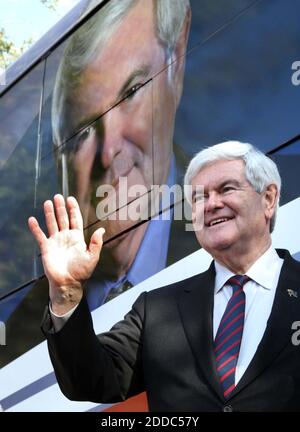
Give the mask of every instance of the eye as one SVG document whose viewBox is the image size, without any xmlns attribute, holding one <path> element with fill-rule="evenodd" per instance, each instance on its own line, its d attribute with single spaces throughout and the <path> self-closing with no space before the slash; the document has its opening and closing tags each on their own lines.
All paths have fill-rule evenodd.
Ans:
<svg viewBox="0 0 300 432">
<path fill-rule="evenodd" d="M 94 129 L 91 125 L 80 132 L 75 139 L 74 145 L 73 149 L 75 153 L 79 151 L 84 143 L 85 142 L 89 139 L 92 134 L 94 130 Z"/>
<path fill-rule="evenodd" d="M 79 139 L 83 141 L 87 139 L 90 136 L 92 129 L 90 126 L 88 127 L 82 131 L 79 135 Z"/>
<path fill-rule="evenodd" d="M 202 203 L 205 199 L 205 195 L 203 194 L 195 194 L 193 198 L 193 202 L 194 204 L 198 204 Z"/>
<path fill-rule="evenodd" d="M 232 186 L 228 185 L 229 186 L 224 186 L 223 189 L 223 193 L 234 191 L 236 189 Z"/>
<path fill-rule="evenodd" d="M 123 98 L 125 99 L 123 100 L 129 100 L 133 98 L 135 94 L 144 84 L 142 83 L 137 83 L 126 91 Z"/>
</svg>

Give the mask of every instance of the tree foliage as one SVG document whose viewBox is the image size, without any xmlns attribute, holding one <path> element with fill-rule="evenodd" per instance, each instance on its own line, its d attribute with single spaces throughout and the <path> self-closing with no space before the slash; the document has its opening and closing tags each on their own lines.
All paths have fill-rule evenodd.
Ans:
<svg viewBox="0 0 300 432">
<path fill-rule="evenodd" d="M 18 47 L 10 40 L 6 33 L 3 27 L 0 30 L 0 70 L 8 67 L 24 53 L 34 42 L 33 38 L 29 38 L 23 41 L 22 46 Z M 52 11 L 55 12 L 57 9 L 58 5 L 61 0 L 40 0 L 42 4 Z"/>
<path fill-rule="evenodd" d="M 49 10 L 50 8 L 50 10 L 55 12 L 57 9 L 59 2 L 59 0 L 40 0 L 42 4 L 44 4 Z"/>
<path fill-rule="evenodd" d="M 33 43 L 33 39 L 29 38 L 24 41 L 20 47 L 16 47 L 14 43 L 7 36 L 4 28 L 0 28 L 0 68 L 5 69 L 24 53 Z"/>
</svg>

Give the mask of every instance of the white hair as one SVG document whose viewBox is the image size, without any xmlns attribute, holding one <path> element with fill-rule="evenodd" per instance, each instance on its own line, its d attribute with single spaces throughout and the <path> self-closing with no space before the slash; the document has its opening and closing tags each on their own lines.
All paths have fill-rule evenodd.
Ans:
<svg viewBox="0 0 300 432">
<path fill-rule="evenodd" d="M 197 153 L 190 162 L 185 175 L 184 180 L 184 185 L 191 185 L 194 178 L 203 168 L 220 160 L 234 160 L 239 159 L 244 161 L 245 165 L 245 176 L 256 192 L 261 193 L 271 184 L 276 184 L 278 191 L 278 198 L 276 210 L 270 222 L 270 233 L 274 229 L 281 188 L 281 178 L 276 164 L 267 156 L 262 152 L 250 144 L 237 141 L 227 141 L 204 149 Z M 186 198 L 189 203 L 192 204 L 191 188 L 185 187 Z"/>
<path fill-rule="evenodd" d="M 54 144 L 58 147 L 62 141 L 61 134 L 64 124 L 66 112 L 66 100 L 68 91 L 78 85 L 81 74 L 92 61 L 99 56 L 101 49 L 109 38 L 121 20 L 139 0 L 110 0 L 106 5 L 91 18 L 80 27 L 68 40 L 57 72 L 54 86 L 52 102 L 52 129 Z M 174 50 L 188 11 L 190 7 L 189 0 L 152 0 L 156 17 L 155 22 L 155 30 L 158 42 L 163 46 L 167 59 L 171 58 Z M 85 14 L 101 2 L 98 0 L 91 0 L 88 4 Z"/>
</svg>

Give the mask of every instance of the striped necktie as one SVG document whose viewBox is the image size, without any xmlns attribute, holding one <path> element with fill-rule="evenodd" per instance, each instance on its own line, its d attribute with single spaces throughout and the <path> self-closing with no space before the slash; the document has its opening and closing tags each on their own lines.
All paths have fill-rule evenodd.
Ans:
<svg viewBox="0 0 300 432">
<path fill-rule="evenodd" d="M 214 349 L 215 353 L 217 370 L 223 390 L 224 396 L 227 400 L 235 387 L 235 373 L 241 342 L 243 332 L 245 313 L 245 294 L 243 290 L 243 285 L 251 279 L 247 276 L 241 275 L 235 275 L 226 282 L 232 286 L 232 295 L 228 302 L 224 313 L 220 322 L 214 343 Z"/>
</svg>

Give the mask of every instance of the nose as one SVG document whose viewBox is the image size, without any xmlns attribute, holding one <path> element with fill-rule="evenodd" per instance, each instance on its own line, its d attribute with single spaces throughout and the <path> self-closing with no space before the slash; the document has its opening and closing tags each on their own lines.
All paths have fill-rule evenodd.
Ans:
<svg viewBox="0 0 300 432">
<path fill-rule="evenodd" d="M 205 201 L 205 212 L 212 212 L 215 210 L 219 209 L 224 208 L 224 204 L 221 197 L 217 192 L 213 191 L 208 196 Z"/>
<path fill-rule="evenodd" d="M 97 134 L 99 142 L 99 150 L 101 163 L 104 170 L 108 169 L 111 165 L 116 156 L 121 152 L 122 144 L 122 120 L 120 115 L 118 112 L 118 108 L 114 108 L 108 112 L 98 121 L 97 126 Z"/>
</svg>

